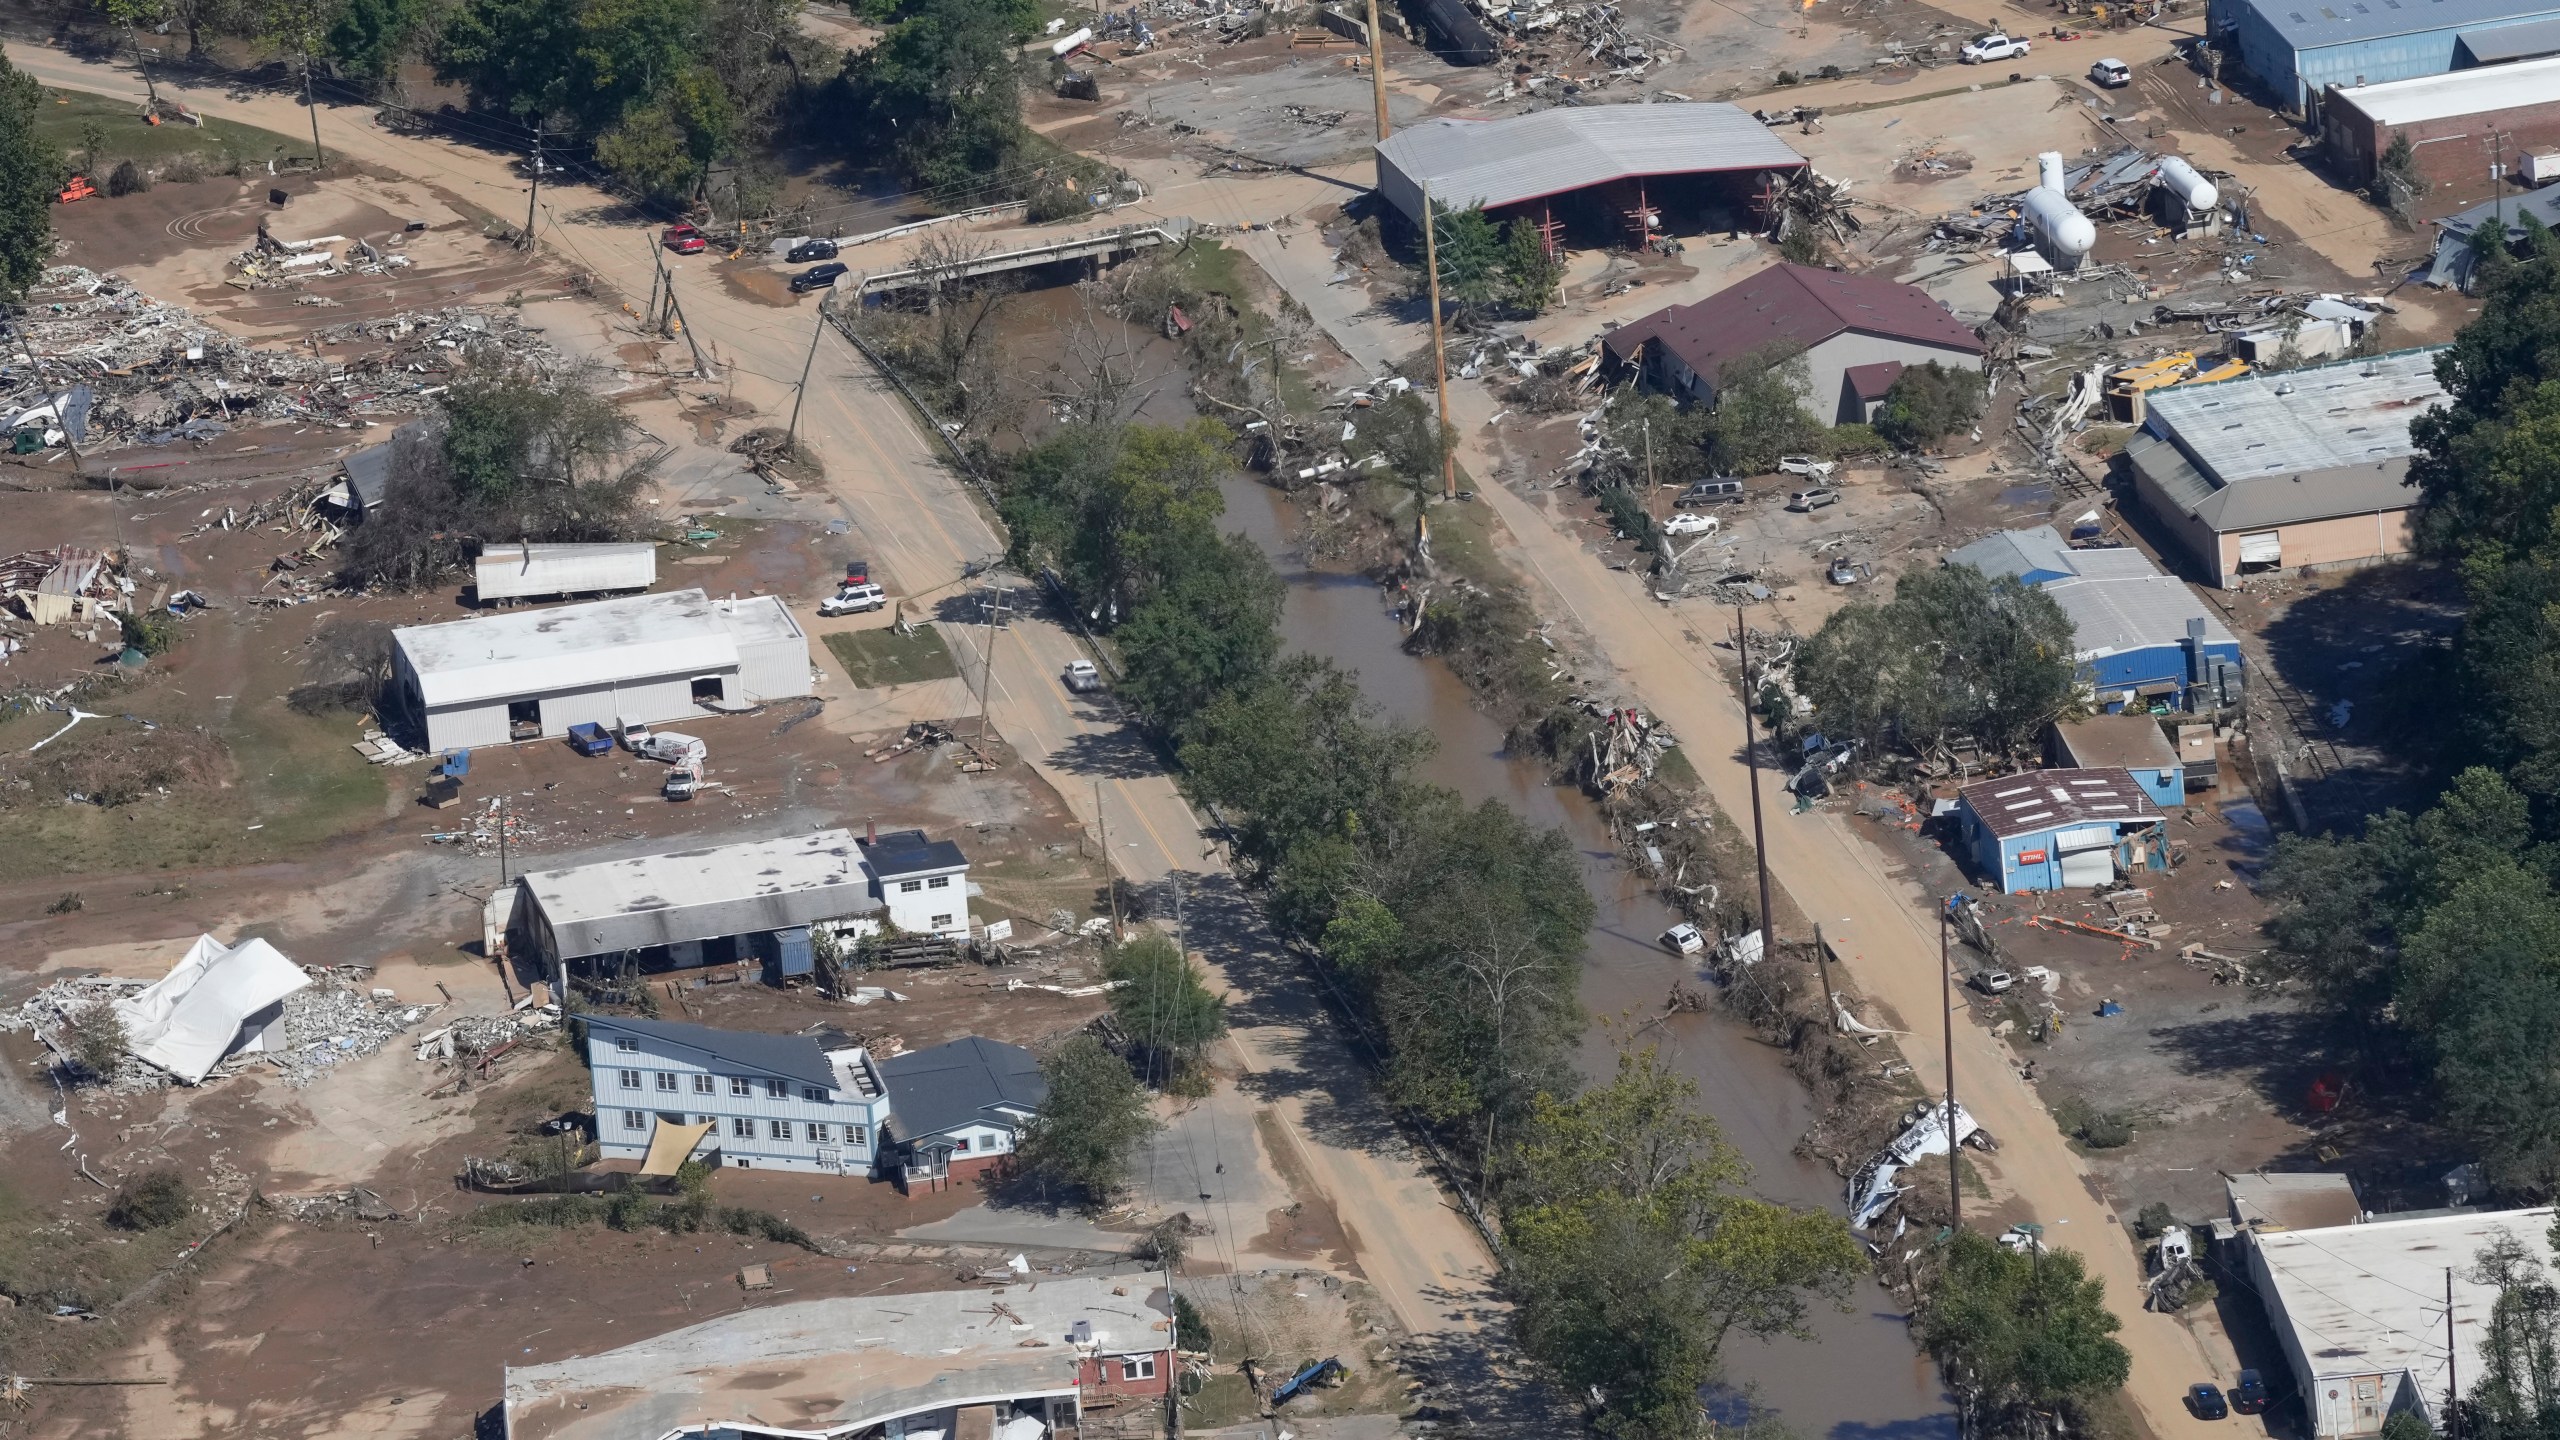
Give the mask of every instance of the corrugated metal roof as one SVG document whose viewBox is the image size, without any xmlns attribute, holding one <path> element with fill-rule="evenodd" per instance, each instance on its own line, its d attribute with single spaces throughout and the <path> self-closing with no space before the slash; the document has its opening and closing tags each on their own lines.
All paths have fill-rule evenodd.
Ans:
<svg viewBox="0 0 2560 1440">
<path fill-rule="evenodd" d="M 2459 48 L 2469 53 L 2475 65 L 2492 65 L 2550 55 L 2560 51 L 2560 16 L 2465 32 L 2458 39 Z M 2552 94 L 2547 83 L 2542 95 L 2546 98 Z"/>
<path fill-rule="evenodd" d="M 1374 149 L 1381 160 L 1430 190 L 1433 200 L 1452 209 L 1498 206 L 1635 177 L 1705 172 L 1796 168 L 1806 164 L 1804 158 L 1741 108 L 1723 103 L 1668 103 L 1563 107 L 1497 120 L 1436 119 L 1401 129 Z"/>
<path fill-rule="evenodd" d="M 1973 355 L 1982 353 L 1981 339 L 1925 291 L 1878 276 L 1853 274 L 1781 262 L 1690 305 L 1665 307 L 1609 333 L 1603 345 L 1622 364 L 1648 341 L 1658 341 L 1693 370 L 1715 381 L 1723 364 L 1775 344 L 1810 348 L 1836 335 L 1852 331 Z"/>
<path fill-rule="evenodd" d="M 2333 95 L 2381 126 L 2398 126 L 2548 103 L 2560 95 L 2560 58 L 2499 64 L 2377 84 L 2341 88 Z M 2560 19 L 2465 34 L 2464 43 L 2501 35 L 2529 47 L 2519 53 L 2545 55 L 2560 49 Z"/>
<path fill-rule="evenodd" d="M 2119 823 L 2160 818 L 2160 812 L 2126 769 L 2117 767 L 2038 770 L 1979 782 L 1961 788 L 1958 799 L 1991 831 L 2002 838 L 2057 829 L 2081 823 Z"/>
<path fill-rule="evenodd" d="M 2503 22 L 2560 14 L 2547 0 L 2251 0 L 2250 6 L 2293 50 L 2310 50 L 2399 35 L 2490 26 Z"/>
<path fill-rule="evenodd" d="M 877 1062 L 890 1099 L 892 1122 L 899 1137 L 911 1141 L 977 1122 L 1012 1129 L 1017 1122 L 1003 1110 L 1035 1111 L 1046 1095 L 1046 1082 L 1031 1051 L 975 1035 Z"/>
<path fill-rule="evenodd" d="M 2445 397 L 2434 371 L 2441 346 L 2153 391 L 2147 399 L 2150 430 L 2175 441 L 2209 479 L 2227 485 L 2252 476 L 2298 476 L 2404 460 L 2415 451 L 2409 424 Z"/>
<path fill-rule="evenodd" d="M 2174 767 L 2180 763 L 2176 747 L 2168 740 L 2159 723 L 2147 714 L 2091 715 L 2057 725 L 2058 737 L 2071 760 L 2082 767 L 2098 767 L 2159 769 Z"/>
<path fill-rule="evenodd" d="M 2205 624 L 2204 640 L 2209 645 L 2236 645 L 2236 639 L 2212 608 L 2199 600 L 2183 581 L 2157 572 L 2141 576 L 2075 577 L 2043 585 L 2074 625 L 2076 654 L 2082 659 L 2179 644 L 2185 636 L 2187 620 L 2201 618 Z"/>
<path fill-rule="evenodd" d="M 2035 584 L 2074 577 L 2098 578 L 2155 575 L 2162 573 L 2138 550 L 2119 545 L 2072 548 L 2052 525 L 2043 525 L 1994 533 L 1949 553 L 1945 563 L 1969 565 L 1992 577 L 2014 576 Z"/>
<path fill-rule="evenodd" d="M 571 959 L 691 941 L 785 929 L 867 913 L 880 908 L 851 832 L 843 828 L 796 836 L 652 855 L 524 875 L 519 882 L 550 926 L 560 956 Z"/>
<path fill-rule="evenodd" d="M 592 1032 L 626 1032 L 663 1047 L 682 1047 L 755 1074 L 786 1078 L 823 1089 L 838 1089 L 842 1081 L 820 1043 L 811 1036 L 734 1031 L 681 1022 L 659 1021 L 587 1012 L 581 1016 Z"/>
<path fill-rule="evenodd" d="M 651 542 L 629 543 L 512 543 L 485 546 L 475 562 L 475 591 L 479 600 L 647 589 L 657 578 L 657 546 Z"/>
<path fill-rule="evenodd" d="M 781 610 L 781 600 L 770 596 L 714 601 L 698 588 L 541 609 L 510 612 L 394 631 L 394 640 L 417 675 L 424 703 L 437 707 L 589 687 L 628 679 L 729 670 L 738 664 L 736 630 L 774 624 L 764 612 Z"/>
</svg>

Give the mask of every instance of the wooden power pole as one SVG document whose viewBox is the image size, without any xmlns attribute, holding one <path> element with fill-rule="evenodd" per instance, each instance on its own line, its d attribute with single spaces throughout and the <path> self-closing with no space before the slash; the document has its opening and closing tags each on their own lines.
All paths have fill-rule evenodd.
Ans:
<svg viewBox="0 0 2560 1440">
<path fill-rule="evenodd" d="M 1382 34 L 1377 0 L 1368 0 L 1366 24 L 1376 117 L 1377 142 L 1382 144 L 1389 138 L 1391 131 L 1390 114 L 1384 77 Z"/>
<path fill-rule="evenodd" d="M 1451 431 L 1439 274 L 1436 259 L 1436 226 L 1434 222 L 1434 204 L 1427 181 L 1422 187 L 1431 323 L 1438 400 L 1439 440 L 1442 455 L 1443 499 L 1455 499 L 1454 438 Z"/>
</svg>

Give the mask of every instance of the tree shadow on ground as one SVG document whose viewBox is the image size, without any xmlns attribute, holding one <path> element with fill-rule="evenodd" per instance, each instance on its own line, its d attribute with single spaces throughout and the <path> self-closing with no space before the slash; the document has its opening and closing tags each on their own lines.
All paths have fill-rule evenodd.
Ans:
<svg viewBox="0 0 2560 1440">
<path fill-rule="evenodd" d="M 2437 566 L 2405 563 L 2367 567 L 2294 598 L 2260 632 L 2274 667 L 2285 684 L 2302 698 L 2293 718 L 2315 750 L 2314 760 L 2345 762 L 2333 773 L 2298 776 L 2296 784 L 2313 827 L 2352 832 L 2364 816 L 2389 807 L 2420 807 L 2434 786 L 2435 770 L 2448 757 L 2442 682 L 2450 642 L 2460 627 L 2462 610 L 2455 580 Z"/>
<path fill-rule="evenodd" d="M 1262 1067 L 1238 1077 L 1236 1087 L 1259 1107 L 1292 1098 L 1304 1107 L 1304 1123 L 1311 1137 L 1322 1144 L 1380 1155 L 1411 1156 L 1412 1147 L 1374 1087 L 1374 1057 L 1347 1028 L 1338 1008 L 1327 1004 L 1307 961 L 1289 951 L 1273 933 L 1256 899 L 1228 874 L 1183 875 L 1183 943 L 1213 957 L 1239 992 L 1230 992 L 1228 1018 L 1231 1028 L 1256 1028 Z"/>
</svg>

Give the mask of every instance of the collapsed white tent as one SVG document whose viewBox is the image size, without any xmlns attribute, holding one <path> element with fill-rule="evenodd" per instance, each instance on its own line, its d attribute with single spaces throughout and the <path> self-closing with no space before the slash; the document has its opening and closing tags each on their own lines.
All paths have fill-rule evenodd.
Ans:
<svg viewBox="0 0 2560 1440">
<path fill-rule="evenodd" d="M 131 1053 L 189 1084 L 199 1083 L 227 1054 L 281 1049 L 284 1043 L 282 1000 L 312 983 L 304 970 L 260 938 L 229 948 L 208 935 L 201 936 L 168 975 L 133 996 L 115 1002 Z"/>
</svg>

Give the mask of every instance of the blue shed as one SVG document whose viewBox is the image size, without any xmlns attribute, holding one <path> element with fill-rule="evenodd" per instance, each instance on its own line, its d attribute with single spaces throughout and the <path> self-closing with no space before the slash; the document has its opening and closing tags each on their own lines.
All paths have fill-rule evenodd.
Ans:
<svg viewBox="0 0 2560 1440">
<path fill-rule="evenodd" d="M 2164 816 L 2128 771 L 2114 768 L 2038 770 L 1974 783 L 1959 791 L 1957 817 L 1960 842 L 1977 875 L 1995 880 L 2003 893 L 2098 887 L 2144 869 L 2165 869 L 2167 840 Z"/>
<path fill-rule="evenodd" d="M 2560 17 L 2560 5 L 2551 0 L 2208 0 L 2207 34 L 2227 51 L 2236 51 L 2242 65 L 2287 105 L 2315 121 L 2318 103 L 2328 85 L 2353 86 L 2429 76 L 2540 50 L 2518 46 L 2504 30 Z"/>
<path fill-rule="evenodd" d="M 2070 548 L 2050 525 L 1994 534 L 1948 554 L 1948 564 L 1970 564 L 1993 576 L 2012 575 L 2049 593 L 2075 626 L 2075 656 L 2101 710 L 2210 709 L 2239 703 L 2244 665 L 2240 645 L 2216 611 L 2183 582 L 2161 571 L 2142 551 L 2127 547 Z"/>
</svg>

